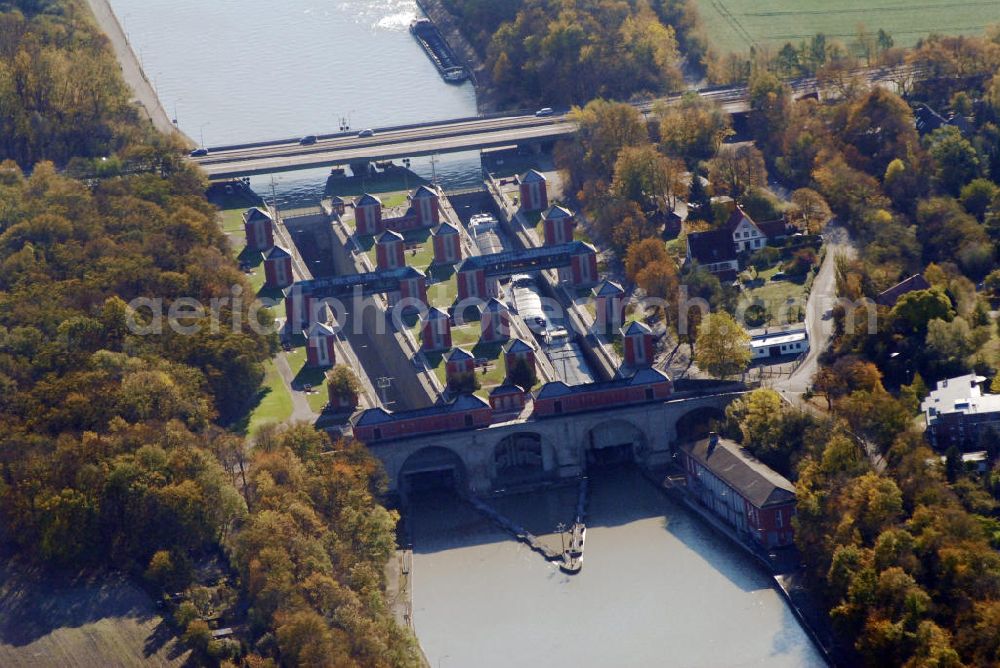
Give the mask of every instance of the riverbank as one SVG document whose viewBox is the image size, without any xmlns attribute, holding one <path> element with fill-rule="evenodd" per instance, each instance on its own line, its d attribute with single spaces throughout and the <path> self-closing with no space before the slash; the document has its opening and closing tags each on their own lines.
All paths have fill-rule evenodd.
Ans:
<svg viewBox="0 0 1000 668">
<path fill-rule="evenodd" d="M 148 119 L 159 132 L 167 135 L 176 133 L 188 143 L 194 145 L 190 139 L 174 125 L 164 108 L 155 90 L 143 71 L 142 65 L 132 48 L 127 36 L 112 8 L 108 0 L 87 0 L 88 5 L 97 24 L 109 40 L 120 66 L 123 78 L 134 94 L 135 100 L 143 109 Z"/>
<path fill-rule="evenodd" d="M 492 80 L 486 66 L 475 49 L 462 33 L 458 26 L 458 21 L 445 6 L 442 0 L 416 0 L 418 7 L 437 27 L 439 31 L 452 50 L 462 59 L 470 75 L 470 80 L 475 88 L 477 109 L 480 114 L 498 111 L 490 92 Z"/>
</svg>

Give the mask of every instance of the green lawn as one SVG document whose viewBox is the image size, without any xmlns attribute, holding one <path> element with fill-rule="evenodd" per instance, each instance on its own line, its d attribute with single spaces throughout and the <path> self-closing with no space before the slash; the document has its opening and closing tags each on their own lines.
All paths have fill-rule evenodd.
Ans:
<svg viewBox="0 0 1000 668">
<path fill-rule="evenodd" d="M 222 228 L 225 233 L 230 234 L 238 234 L 243 232 L 244 228 L 243 215 L 248 207 L 228 209 L 221 210 L 222 222 L 223 220 Z"/>
<path fill-rule="evenodd" d="M 285 354 L 291 371 L 296 374 L 293 380 L 293 388 L 300 388 L 307 384 L 312 386 L 312 390 L 306 397 L 311 409 L 320 413 L 328 401 L 328 396 L 326 388 L 326 369 L 309 367 L 306 366 L 307 357 L 304 338 L 300 335 L 293 338 L 293 349 Z"/>
<path fill-rule="evenodd" d="M 787 41 L 795 44 L 818 33 L 850 43 L 856 37 L 859 24 L 863 24 L 870 33 L 883 29 L 891 34 L 896 46 L 910 46 L 929 33 L 952 34 L 982 33 L 986 26 L 1000 21 L 1000 2 L 984 2 L 980 0 L 925 0 L 917 4 L 907 0 L 695 0 L 711 45 L 721 52 L 746 52 L 753 46 L 779 48 Z"/>
<path fill-rule="evenodd" d="M 783 324 L 789 322 L 799 322 L 804 317 L 806 298 L 805 292 L 806 282 L 800 279 L 793 280 L 787 279 L 775 281 L 770 279 L 779 269 L 780 265 L 759 273 L 756 282 L 744 284 L 744 290 L 741 297 L 741 305 L 757 300 L 762 301 L 766 306 L 768 318 L 766 324 L 771 325 Z M 789 299 L 796 301 L 795 307 L 789 312 Z"/>
<path fill-rule="evenodd" d="M 407 231 L 404 235 L 405 251 L 404 256 L 405 264 L 426 273 L 433 260 L 433 246 L 429 229 Z M 359 244 L 365 250 L 374 268 L 376 265 L 376 254 L 374 241 L 372 237 L 359 238 Z"/>
<path fill-rule="evenodd" d="M 483 368 L 477 366 L 476 375 L 482 387 L 474 393 L 486 400 L 491 389 L 503 383 L 506 376 L 506 371 L 503 359 L 502 344 L 484 344 L 478 343 L 479 335 L 479 323 L 473 323 L 462 328 L 456 328 L 452 329 L 453 339 L 453 345 L 463 347 L 470 351 L 478 360 L 486 360 L 486 369 L 484 374 Z M 442 353 L 425 353 L 428 363 L 442 385 L 446 385 L 445 364 Z M 470 334 L 475 331 L 474 337 Z"/>
<path fill-rule="evenodd" d="M 292 402 L 289 390 L 284 383 L 276 368 L 273 360 L 268 360 L 265 365 L 265 378 L 261 388 L 260 401 L 251 413 L 248 421 L 247 432 L 251 434 L 264 424 L 285 422 L 292 414 Z"/>
</svg>

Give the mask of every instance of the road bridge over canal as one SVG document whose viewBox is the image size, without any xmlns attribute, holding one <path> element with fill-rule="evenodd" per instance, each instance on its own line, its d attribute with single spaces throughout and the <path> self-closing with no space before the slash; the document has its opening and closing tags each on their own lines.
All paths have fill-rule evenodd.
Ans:
<svg viewBox="0 0 1000 668">
<path fill-rule="evenodd" d="M 404 497 L 411 491 L 429 484 L 450 484 L 480 494 L 511 485 L 575 477 L 585 473 L 590 464 L 606 462 L 631 461 L 643 466 L 654 467 L 669 463 L 678 442 L 705 435 L 711 420 L 723 420 L 725 407 L 744 392 L 732 391 L 726 393 L 681 397 L 661 403 L 619 407 L 561 416 L 498 423 L 486 428 L 428 435 L 368 444 L 369 449 L 382 461 L 388 477 L 390 490 Z"/>
<path fill-rule="evenodd" d="M 375 129 L 373 136 L 360 137 L 350 132 L 317 135 L 315 144 L 301 145 L 300 137 L 227 146 L 210 147 L 207 155 L 193 158 L 214 181 L 266 173 L 453 152 L 457 152 L 504 146 L 545 143 L 568 136 L 577 129 L 566 113 L 538 117 L 531 113 L 517 113 L 457 119 Z M 748 91 L 745 85 L 697 90 L 699 96 L 718 102 L 723 110 L 731 114 L 746 113 L 749 109 Z M 872 68 L 850 73 L 870 86 L 899 82 L 903 76 L 916 76 L 914 67 L 905 66 L 898 68 Z M 796 98 L 821 94 L 821 85 L 814 77 L 787 81 Z M 645 114 L 651 111 L 656 101 L 635 102 L 636 107 Z M 680 94 L 661 99 L 668 104 L 676 104 L 683 98 Z"/>
</svg>

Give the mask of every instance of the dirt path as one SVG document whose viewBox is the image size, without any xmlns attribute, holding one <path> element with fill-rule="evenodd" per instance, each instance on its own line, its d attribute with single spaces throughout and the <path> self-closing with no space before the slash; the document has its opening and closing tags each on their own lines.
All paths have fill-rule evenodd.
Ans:
<svg viewBox="0 0 1000 668">
<path fill-rule="evenodd" d="M 135 100 L 142 106 L 151 122 L 157 130 L 165 134 L 177 132 L 187 139 L 174 125 L 162 105 L 153 87 L 144 73 L 123 29 L 113 11 L 108 0 L 86 0 L 96 21 L 101 29 L 109 39 L 120 65 L 124 80 L 134 92 Z"/>
</svg>

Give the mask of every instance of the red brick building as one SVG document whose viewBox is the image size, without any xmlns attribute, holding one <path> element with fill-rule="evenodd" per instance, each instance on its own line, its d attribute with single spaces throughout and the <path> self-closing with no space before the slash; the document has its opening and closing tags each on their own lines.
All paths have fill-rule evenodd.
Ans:
<svg viewBox="0 0 1000 668">
<path fill-rule="evenodd" d="M 655 359 L 655 343 L 653 334 L 650 328 L 643 323 L 635 321 L 621 329 L 625 365 L 632 368 L 652 366 Z"/>
<path fill-rule="evenodd" d="M 520 413 L 525 408 L 529 394 L 522 388 L 506 381 L 505 383 L 492 389 L 489 394 L 489 402 L 494 413 L 501 414 L 513 414 Z"/>
<path fill-rule="evenodd" d="M 436 307 L 429 310 L 422 324 L 422 351 L 433 351 L 446 350 L 452 347 L 450 318 L 447 313 Z"/>
<path fill-rule="evenodd" d="M 481 342 L 492 343 L 506 341 L 510 335 L 510 310 L 502 301 L 492 297 L 481 309 L 480 313 L 481 333 Z"/>
<path fill-rule="evenodd" d="M 325 323 L 316 322 L 304 333 L 306 338 L 307 365 L 311 367 L 332 367 L 336 362 L 334 343 L 336 335 L 333 329 Z"/>
<path fill-rule="evenodd" d="M 519 362 L 525 362 L 533 372 L 537 373 L 537 362 L 534 348 L 519 338 L 511 338 L 503 348 L 506 373 L 509 380 L 511 368 Z"/>
<path fill-rule="evenodd" d="M 446 384 L 450 385 L 459 380 L 464 376 L 475 372 L 475 358 L 471 353 L 462 348 L 453 348 L 444 354 L 445 368 Z"/>
<path fill-rule="evenodd" d="M 437 227 L 432 233 L 432 239 L 435 264 L 454 264 L 461 261 L 463 256 L 462 253 L 461 236 L 459 230 L 449 223 L 445 222 Z"/>
<path fill-rule="evenodd" d="M 679 452 L 687 480 L 687 490 L 691 495 L 734 529 L 741 536 L 766 549 L 793 545 L 792 519 L 796 513 L 795 489 L 791 482 L 759 461 L 737 443 L 712 433 L 707 439 L 681 444 Z"/>
<path fill-rule="evenodd" d="M 548 246 L 572 242 L 576 225 L 574 215 L 567 209 L 558 205 L 554 205 L 546 210 L 542 217 L 544 237 L 544 244 Z"/>
<path fill-rule="evenodd" d="M 624 322 L 625 300 L 625 290 L 617 283 L 609 280 L 605 280 L 592 290 L 595 308 L 595 325 L 598 330 L 603 332 L 614 331 L 620 328 Z"/>
<path fill-rule="evenodd" d="M 526 212 L 531 212 L 544 210 L 548 207 L 547 186 L 546 177 L 538 171 L 532 169 L 518 178 L 521 209 Z"/>
<path fill-rule="evenodd" d="M 265 255 L 264 261 L 265 281 L 265 285 L 269 288 L 284 288 L 290 286 L 294 282 L 294 278 L 292 268 L 292 257 L 290 253 L 279 246 L 275 245 Z"/>
<path fill-rule="evenodd" d="M 570 386 L 561 381 L 548 382 L 535 393 L 533 415 L 541 417 L 609 408 L 615 406 L 667 400 L 672 395 L 672 382 L 666 374 L 658 370 L 646 368 L 638 370 L 629 378 L 619 378 L 609 381 Z"/>
<path fill-rule="evenodd" d="M 273 247 L 273 221 L 270 215 L 257 206 L 246 211 L 243 216 L 247 249 L 263 252 Z"/>
<path fill-rule="evenodd" d="M 378 234 L 384 231 L 385 227 L 382 220 L 382 204 L 380 199 L 373 195 L 366 193 L 356 200 L 354 204 L 354 209 L 356 233 L 359 236 L 365 236 Z"/>
<path fill-rule="evenodd" d="M 405 244 L 403 236 L 397 232 L 391 230 L 387 230 L 376 238 L 375 242 L 376 258 L 376 263 L 378 270 L 383 271 L 391 270 L 400 268 L 405 265 Z"/>
<path fill-rule="evenodd" d="M 597 267 L 597 253 L 595 248 L 589 244 L 584 243 L 580 243 L 578 247 L 578 251 L 571 257 L 570 278 L 574 286 L 584 286 L 591 285 L 597 282 L 599 277 Z"/>
<path fill-rule="evenodd" d="M 426 185 L 421 185 L 414 193 L 411 198 L 411 204 L 414 210 L 417 220 L 418 227 L 431 227 L 437 225 L 440 220 L 440 197 L 437 191 Z"/>
<path fill-rule="evenodd" d="M 472 429 L 489 426 L 492 421 L 492 411 L 490 405 L 482 399 L 472 394 L 460 394 L 453 401 L 411 411 L 391 412 L 379 407 L 364 411 L 353 420 L 353 432 L 355 438 L 365 443 L 371 443 L 434 433 Z"/>
</svg>

